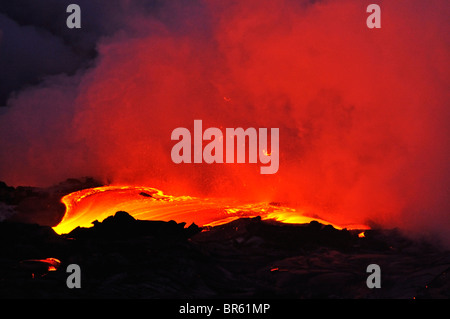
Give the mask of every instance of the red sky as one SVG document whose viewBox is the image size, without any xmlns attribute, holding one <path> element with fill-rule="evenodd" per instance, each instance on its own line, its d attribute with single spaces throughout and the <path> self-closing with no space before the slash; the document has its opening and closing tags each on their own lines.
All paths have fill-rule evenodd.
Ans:
<svg viewBox="0 0 450 319">
<path fill-rule="evenodd" d="M 167 193 L 224 196 L 242 196 L 259 200 L 276 200 L 299 206 L 332 220 L 371 221 L 391 227 L 398 226 L 410 230 L 422 229 L 446 233 L 449 228 L 449 55 L 449 7 L 447 1 L 380 1 L 382 29 L 366 28 L 366 7 L 371 1 L 261 1 L 198 1 L 190 5 L 174 2 L 157 11 L 141 10 L 144 4 L 118 1 L 102 11 L 104 18 L 122 26 L 96 39 L 97 56 L 90 67 L 71 74 L 59 74 L 46 77 L 39 84 L 14 92 L 0 116 L 0 179 L 12 185 L 48 185 L 68 178 L 89 175 L 115 183 L 140 184 L 162 188 Z M 193 119 L 202 119 L 204 127 L 280 127 L 280 165 L 278 173 L 271 176 L 259 174 L 259 164 L 195 164 L 175 165 L 170 159 L 171 131 L 177 127 L 193 128 Z"/>
</svg>

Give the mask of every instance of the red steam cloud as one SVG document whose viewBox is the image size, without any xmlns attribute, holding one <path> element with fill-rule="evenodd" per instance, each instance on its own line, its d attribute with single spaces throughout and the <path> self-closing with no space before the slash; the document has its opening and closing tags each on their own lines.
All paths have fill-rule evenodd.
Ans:
<svg viewBox="0 0 450 319">
<path fill-rule="evenodd" d="M 276 200 L 286 202 L 333 221 L 363 223 L 369 220 L 391 227 L 396 226 L 410 230 L 439 231 L 442 235 L 450 228 L 449 207 L 449 73 L 448 6 L 445 1 L 382 2 L 382 29 L 372 30 L 365 26 L 367 4 L 360 1 L 323 1 L 312 4 L 305 1 L 228 1 L 220 4 L 206 2 L 190 8 L 189 14 L 182 14 L 184 8 L 174 5 L 168 13 L 183 22 L 172 26 L 140 13 L 124 17 L 128 27 L 98 42 L 99 56 L 94 67 L 70 77 L 58 76 L 50 78 L 41 86 L 22 91 L 10 100 L 8 112 L 0 116 L 0 144 L 3 151 L 0 161 L 0 178 L 11 184 L 50 184 L 73 176 L 90 175 L 115 183 L 142 184 L 162 188 L 165 192 L 214 196 L 243 196 L 257 200 Z M 204 127 L 280 127 L 280 168 L 276 175 L 259 175 L 259 164 L 174 164 L 170 157 L 172 130 L 177 127 L 193 128 L 193 119 L 202 119 Z"/>
</svg>

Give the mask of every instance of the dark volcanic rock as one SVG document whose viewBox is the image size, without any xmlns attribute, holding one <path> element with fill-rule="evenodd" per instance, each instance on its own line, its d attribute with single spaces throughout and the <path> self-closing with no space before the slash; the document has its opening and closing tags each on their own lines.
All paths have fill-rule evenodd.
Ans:
<svg viewBox="0 0 450 319">
<path fill-rule="evenodd" d="M 66 235 L 57 235 L 51 228 L 37 225 L 6 222 L 0 222 L 0 297 L 7 298 L 414 298 L 450 298 L 449 286 L 450 252 L 431 245 L 404 238 L 398 230 L 371 230 L 365 232 L 365 237 L 359 239 L 357 231 L 338 230 L 315 222 L 303 225 L 290 225 L 258 218 L 243 218 L 224 225 L 202 229 L 194 225 L 186 228 L 184 223 L 137 220 L 125 212 L 118 212 L 101 222 L 94 222 L 91 228 L 78 228 Z M 374 263 L 381 267 L 382 289 L 369 289 L 366 284 L 368 265 Z M 80 289 L 69 289 L 66 285 L 68 264 L 80 265 L 82 282 Z M 45 272 L 45 260 L 55 258 L 62 262 L 56 271 Z"/>
<path fill-rule="evenodd" d="M 152 195 L 145 192 L 140 192 L 139 195 L 146 197 L 152 197 Z"/>
<path fill-rule="evenodd" d="M 70 193 L 83 189 L 102 186 L 101 183 L 90 177 L 80 179 L 68 179 L 64 182 L 58 184 L 47 188 L 29 187 L 19 186 L 15 188 L 7 185 L 3 182 L 0 182 L 0 201 L 10 209 L 16 212 L 13 214 L 8 214 L 7 220 L 24 223 L 36 223 L 43 225 L 54 226 L 58 224 L 64 215 L 65 211 L 65 206 L 61 202 L 62 197 Z"/>
<path fill-rule="evenodd" d="M 166 222 L 162 221 L 157 221 L 137 220 L 126 212 L 122 211 L 118 211 L 114 216 L 108 216 L 103 222 L 93 221 L 94 226 L 90 228 L 84 228 L 78 227 L 71 231 L 67 236 L 77 239 L 90 238 L 127 238 L 145 236 L 149 236 L 157 238 L 163 238 L 166 240 L 173 240 L 186 239 L 201 231 L 201 228 L 194 224 L 185 229 L 185 223 L 177 223 L 173 221 Z"/>
</svg>

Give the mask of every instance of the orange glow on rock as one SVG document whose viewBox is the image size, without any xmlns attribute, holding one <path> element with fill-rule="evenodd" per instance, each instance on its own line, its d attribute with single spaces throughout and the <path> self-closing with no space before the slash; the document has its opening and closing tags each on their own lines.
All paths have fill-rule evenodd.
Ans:
<svg viewBox="0 0 450 319">
<path fill-rule="evenodd" d="M 62 262 L 59 259 L 55 258 L 46 258 L 44 259 L 30 259 L 21 261 L 20 264 L 21 268 L 24 269 L 28 270 L 32 272 L 31 274 L 32 278 L 36 278 L 36 275 L 44 276 L 47 272 L 52 271 L 56 271 Z"/>
<path fill-rule="evenodd" d="M 271 154 L 271 152 L 267 152 L 269 151 L 264 149 L 263 151 L 262 151 L 265 156 L 270 156 Z"/>
</svg>

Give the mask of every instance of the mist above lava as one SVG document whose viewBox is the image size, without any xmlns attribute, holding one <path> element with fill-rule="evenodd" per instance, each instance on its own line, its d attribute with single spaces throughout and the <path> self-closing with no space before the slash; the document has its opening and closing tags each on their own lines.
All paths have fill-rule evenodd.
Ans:
<svg viewBox="0 0 450 319">
<path fill-rule="evenodd" d="M 0 179 L 12 185 L 48 185 L 73 177 L 89 175 L 115 184 L 146 185 L 179 195 L 240 197 L 280 201 L 339 223 L 364 223 L 370 220 L 387 227 L 397 226 L 408 230 L 447 233 L 450 226 L 448 193 L 449 187 L 449 115 L 448 6 L 445 1 L 396 3 L 382 2 L 382 29 L 372 30 L 365 27 L 366 5 L 358 1 L 227 1 L 219 3 L 206 1 L 159 3 L 130 2 L 117 0 L 106 6 L 95 6 L 102 22 L 96 22 L 89 5 L 83 9 L 83 28 L 91 34 L 87 39 L 54 32 L 53 36 L 71 40 L 70 47 L 85 63 L 70 59 L 72 72 L 64 73 L 47 72 L 39 84 L 19 90 L 11 95 L 0 117 Z M 279 171 L 272 176 L 260 175 L 258 164 L 174 164 L 170 157 L 172 145 L 171 132 L 178 127 L 192 128 L 194 119 L 201 119 L 205 127 L 279 127 Z M 32 20 L 30 28 L 55 30 L 53 25 Z M 95 58 L 88 53 L 88 41 L 95 44 Z M 7 37 L 1 36 L 0 46 L 8 51 Z M 65 54 L 53 56 L 54 63 L 64 61 Z M 51 49 L 51 41 L 36 43 Z M 19 19 L 5 8 L 6 15 L 11 19 Z M 22 29 L 19 24 L 14 30 L 20 37 Z M 39 63 L 29 65 L 30 71 Z M 81 66 L 74 72 L 73 65 Z"/>
</svg>

